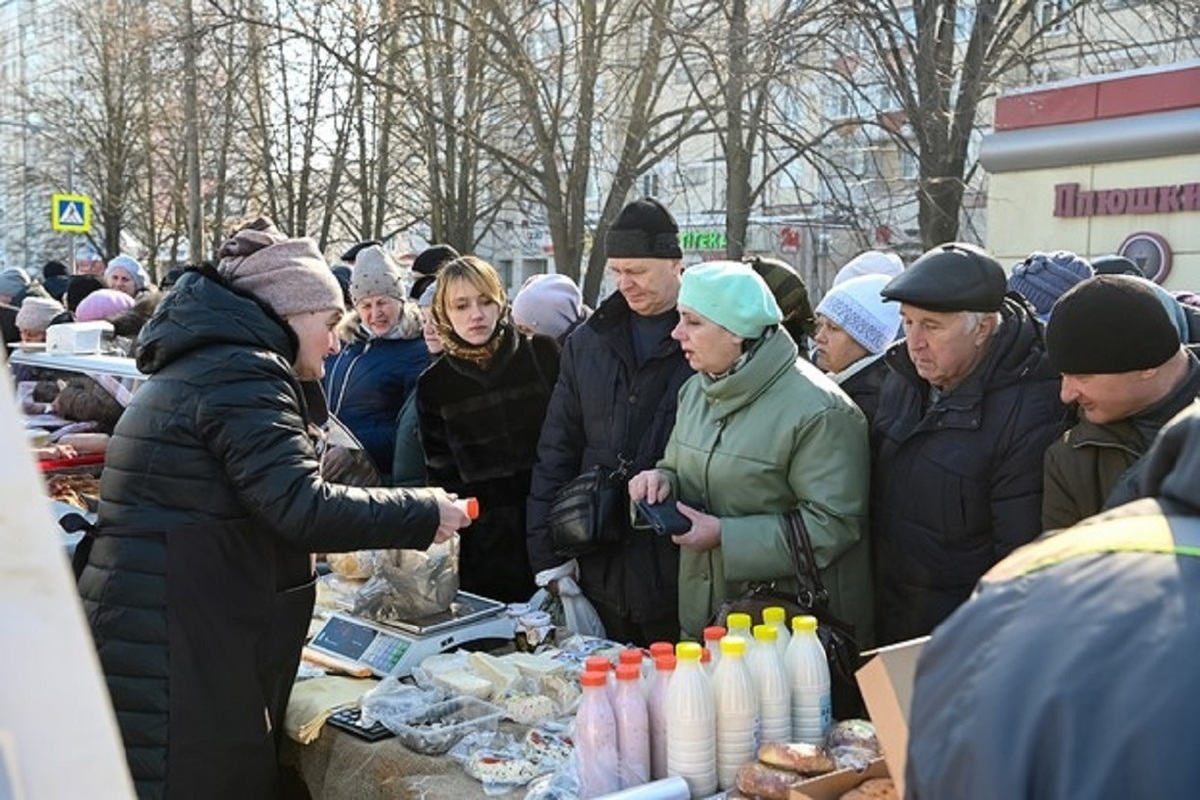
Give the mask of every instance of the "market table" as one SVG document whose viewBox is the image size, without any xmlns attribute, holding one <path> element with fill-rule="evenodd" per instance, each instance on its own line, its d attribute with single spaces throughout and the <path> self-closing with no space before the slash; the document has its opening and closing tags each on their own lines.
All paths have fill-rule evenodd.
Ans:
<svg viewBox="0 0 1200 800">
<path fill-rule="evenodd" d="M 313 743 L 304 746 L 287 738 L 280 754 L 281 763 L 297 771 L 314 800 L 435 800 L 443 798 L 458 800 L 475 800 L 487 797 L 480 782 L 466 775 L 460 764 L 448 756 L 428 756 L 412 752 L 394 738 L 370 743 L 327 724 Z M 510 795 L 519 798 L 524 792 Z"/>
</svg>

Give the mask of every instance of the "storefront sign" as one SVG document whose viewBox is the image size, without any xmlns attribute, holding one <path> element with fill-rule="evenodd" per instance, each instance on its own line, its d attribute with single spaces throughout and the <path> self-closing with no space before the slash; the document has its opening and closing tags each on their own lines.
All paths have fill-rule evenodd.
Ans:
<svg viewBox="0 0 1200 800">
<path fill-rule="evenodd" d="M 1085 217 L 1111 215 L 1159 214 L 1189 211 L 1200 211 L 1200 183 L 1192 183 L 1160 186 L 1098 190 L 1080 190 L 1078 183 L 1056 184 L 1054 217 Z"/>
<path fill-rule="evenodd" d="M 1117 253 L 1133 261 L 1147 278 L 1161 284 L 1169 274 L 1172 264 L 1172 250 L 1166 239 L 1159 234 L 1147 231 L 1141 231 L 1129 235 L 1118 248 Z"/>
<path fill-rule="evenodd" d="M 711 231 L 685 231 L 680 234 L 680 242 L 683 250 L 725 250 L 727 245 L 726 232 L 718 230 Z"/>
</svg>

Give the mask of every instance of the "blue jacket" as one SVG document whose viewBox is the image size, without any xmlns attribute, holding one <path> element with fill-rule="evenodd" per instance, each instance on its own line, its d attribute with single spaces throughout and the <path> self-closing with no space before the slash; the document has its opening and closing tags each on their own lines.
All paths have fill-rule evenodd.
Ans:
<svg viewBox="0 0 1200 800">
<path fill-rule="evenodd" d="M 328 399 L 329 409 L 356 437 L 370 456 L 386 481 L 391 474 L 397 425 L 401 409 L 416 385 L 417 379 L 428 363 L 428 351 L 423 339 L 395 339 L 365 336 L 360 330 L 359 336 L 339 353 L 326 359 L 326 373 L 323 384 Z"/>
</svg>

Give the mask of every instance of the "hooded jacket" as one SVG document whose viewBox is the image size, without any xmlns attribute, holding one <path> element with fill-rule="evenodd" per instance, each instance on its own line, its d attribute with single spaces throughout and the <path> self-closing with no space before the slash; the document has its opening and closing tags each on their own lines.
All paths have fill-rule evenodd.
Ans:
<svg viewBox="0 0 1200 800">
<path fill-rule="evenodd" d="M 961 384 L 927 405 L 931 386 L 919 376 L 903 341 L 891 347 L 886 357 L 892 372 L 884 380 L 872 431 L 874 452 L 871 519 L 876 565 L 878 615 L 875 623 L 881 645 L 925 635 L 969 596 L 978 578 L 1003 556 L 1041 533 L 1042 465 L 1045 449 L 1063 429 L 1064 410 L 1059 400 L 1059 378 L 1049 365 L 1042 338 L 1042 327 L 1025 304 L 1010 297 L 1003 302 L 1002 317 L 982 361 Z"/>
<path fill-rule="evenodd" d="M 855 625 L 860 645 L 872 644 L 873 603 L 866 521 L 868 498 L 869 460 L 866 420 L 860 410 L 816 367 L 800 359 L 793 339 L 781 328 L 768 336 L 740 369 L 718 380 L 697 373 L 681 389 L 676 423 L 659 466 L 672 482 L 672 497 L 720 518 L 721 546 L 704 552 L 682 547 L 680 558 L 680 619 L 684 635 L 698 639 L 723 599 L 738 596 L 752 582 L 778 582 L 780 586 L 798 590 L 784 515 L 795 508 L 802 513 L 834 615 Z"/>
<path fill-rule="evenodd" d="M 1200 646 L 1200 616 L 1194 612 L 1200 581 L 1200 410 L 1178 416 L 1149 451 L 1141 490 L 1148 496 L 1031 543 L 997 565 L 980 583 L 977 593 L 936 630 L 919 657 L 912 702 L 906 776 L 906 796 L 919 800 L 1028 798 L 1038 800 L 1195 796 L 1200 774 L 1195 745 L 1200 717 L 1200 694 L 1191 665 Z"/>
<path fill-rule="evenodd" d="M 630 475 L 654 466 L 661 456 L 674 423 L 679 388 L 693 373 L 677 343 L 667 336 L 644 362 L 638 365 L 629 327 L 630 310 L 623 296 L 615 291 L 565 343 L 561 372 L 543 425 L 529 498 L 529 553 L 535 572 L 560 565 L 566 560 L 553 554 L 545 517 L 556 492 L 571 479 L 595 465 L 617 468 L 619 453 L 631 460 Z M 611 516 L 611 524 L 619 526 L 618 544 L 578 558 L 581 587 L 587 598 L 638 624 L 677 617 L 678 548 L 667 539 L 631 529 L 627 508 Z M 631 424 L 643 414 L 651 415 L 631 453 L 623 453 Z"/>
<path fill-rule="evenodd" d="M 361 489 L 327 484 L 319 478 L 316 454 L 306 430 L 307 412 L 302 388 L 292 366 L 298 343 L 286 323 L 251 297 L 233 291 L 212 271 L 186 273 L 142 331 L 137 364 L 149 376 L 116 426 L 102 475 L 98 535 L 79 551 L 79 590 L 108 686 L 138 794 L 144 798 L 274 797 L 275 789 L 274 734 L 280 727 L 315 597 L 310 552 L 397 547 L 426 548 L 432 541 L 439 519 L 436 499 L 427 491 Z"/>
</svg>

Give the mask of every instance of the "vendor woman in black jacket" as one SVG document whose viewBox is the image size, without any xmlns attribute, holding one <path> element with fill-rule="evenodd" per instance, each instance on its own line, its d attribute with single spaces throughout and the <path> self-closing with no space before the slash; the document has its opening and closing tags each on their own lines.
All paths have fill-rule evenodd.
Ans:
<svg viewBox="0 0 1200 800">
<path fill-rule="evenodd" d="M 98 532 L 78 552 L 79 589 L 116 714 L 137 793 L 142 798 L 271 798 L 277 795 L 275 745 L 315 599 L 311 552 L 368 548 L 425 548 L 470 522 L 439 489 L 362 489 L 328 484 L 319 477 L 317 456 L 306 432 L 307 411 L 300 382 L 320 380 L 324 357 L 339 348 L 334 330 L 343 313 L 340 287 L 311 239 L 288 239 L 262 218 L 221 246 L 217 270 L 187 272 L 169 293 L 140 335 L 136 364 L 148 375 L 115 429 L 102 477 Z"/>
<path fill-rule="evenodd" d="M 441 267 L 431 309 L 445 352 L 418 378 L 417 399 L 420 438 L 424 450 L 429 481 L 459 495 L 478 497 L 481 512 L 460 549 L 460 588 L 505 602 L 527 601 L 535 590 L 526 544 L 526 503 L 540 430 L 559 369 L 559 349 L 553 338 L 537 335 L 526 337 L 515 332 L 506 295 L 494 267 L 480 259 L 465 255 Z"/>
</svg>

